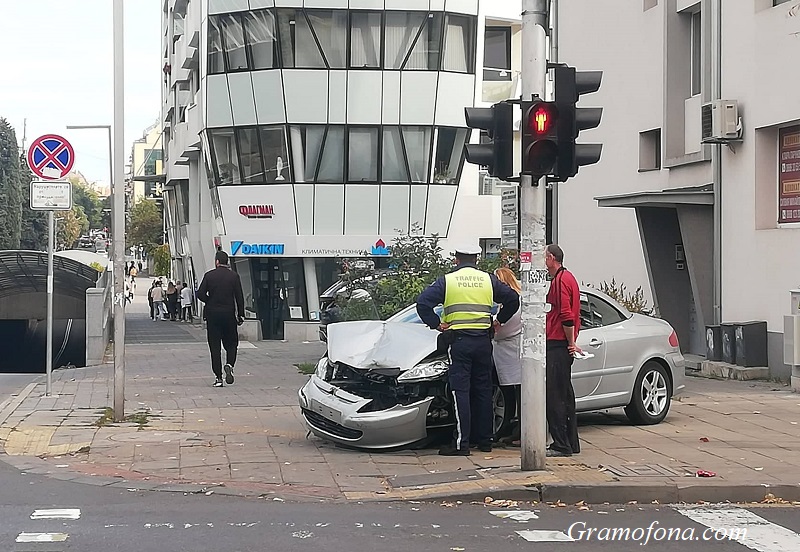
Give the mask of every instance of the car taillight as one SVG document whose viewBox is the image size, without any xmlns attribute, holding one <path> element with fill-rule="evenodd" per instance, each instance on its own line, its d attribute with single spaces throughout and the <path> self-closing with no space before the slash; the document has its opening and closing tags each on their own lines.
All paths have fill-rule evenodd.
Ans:
<svg viewBox="0 0 800 552">
<path fill-rule="evenodd" d="M 675 331 L 672 331 L 672 332 L 669 337 L 669 343 L 671 347 L 675 348 L 679 348 L 679 342 L 678 337 Z"/>
</svg>

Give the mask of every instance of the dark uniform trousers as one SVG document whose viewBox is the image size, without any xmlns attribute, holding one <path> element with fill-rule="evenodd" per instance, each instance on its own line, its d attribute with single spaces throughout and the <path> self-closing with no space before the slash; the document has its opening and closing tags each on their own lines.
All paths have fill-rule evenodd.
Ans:
<svg viewBox="0 0 800 552">
<path fill-rule="evenodd" d="M 571 379 L 571 370 L 574 358 L 568 350 L 566 341 L 549 341 L 546 347 L 546 415 L 549 431 L 553 440 L 551 448 L 560 452 L 576 454 L 580 452 L 580 446 L 578 434 L 576 410 L 576 401 Z"/>
<path fill-rule="evenodd" d="M 449 385 L 454 398 L 455 411 L 457 424 L 454 437 L 455 446 L 463 451 L 469 449 L 471 435 L 475 435 L 475 441 L 479 444 L 489 444 L 492 440 L 492 343 L 488 331 L 483 335 L 469 335 L 457 330 L 451 330 L 455 335 L 451 338 L 450 353 Z"/>
<path fill-rule="evenodd" d="M 222 378 L 221 348 L 224 347 L 226 354 L 226 363 L 234 366 L 236 361 L 238 344 L 238 337 L 237 320 L 234 314 L 220 314 L 212 313 L 207 315 L 207 339 L 210 352 L 213 372 L 218 379 Z"/>
</svg>

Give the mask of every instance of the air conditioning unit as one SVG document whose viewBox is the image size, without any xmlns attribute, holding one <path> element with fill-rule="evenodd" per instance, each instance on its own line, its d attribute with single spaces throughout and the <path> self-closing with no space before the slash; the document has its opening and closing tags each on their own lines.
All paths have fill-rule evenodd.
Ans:
<svg viewBox="0 0 800 552">
<path fill-rule="evenodd" d="M 711 143 L 715 142 L 737 140 L 741 138 L 741 122 L 738 109 L 738 102 L 734 100 L 716 100 L 703 105 L 701 114 L 702 118 L 702 141 L 705 143 Z"/>
</svg>

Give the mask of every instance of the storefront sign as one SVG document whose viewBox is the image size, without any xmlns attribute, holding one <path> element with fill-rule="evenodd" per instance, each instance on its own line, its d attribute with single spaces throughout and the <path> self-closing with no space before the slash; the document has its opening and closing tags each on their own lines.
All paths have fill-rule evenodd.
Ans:
<svg viewBox="0 0 800 552">
<path fill-rule="evenodd" d="M 778 196 L 779 206 L 778 222 L 782 224 L 787 223 L 800 223 L 800 127 L 796 126 L 779 130 L 779 192 Z"/>
<path fill-rule="evenodd" d="M 256 243 L 250 244 L 235 240 L 231 242 L 231 256 L 244 255 L 255 255 L 259 256 L 272 255 L 283 255 L 285 250 L 285 244 L 278 244 Z"/>
<path fill-rule="evenodd" d="M 260 205 L 239 205 L 239 213 L 243 216 L 249 219 L 270 219 L 274 217 L 274 206 L 270 204 L 264 204 Z"/>
</svg>

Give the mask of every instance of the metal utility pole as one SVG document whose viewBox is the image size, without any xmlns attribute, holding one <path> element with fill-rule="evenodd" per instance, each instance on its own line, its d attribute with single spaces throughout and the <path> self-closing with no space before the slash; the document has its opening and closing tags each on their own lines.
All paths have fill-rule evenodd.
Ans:
<svg viewBox="0 0 800 552">
<path fill-rule="evenodd" d="M 55 233 L 54 210 L 48 210 L 48 258 L 47 281 L 47 314 L 46 361 L 46 396 L 50 396 L 52 392 L 53 341 L 53 305 L 54 283 L 54 270 L 53 266 L 54 256 L 54 237 Z"/>
<path fill-rule="evenodd" d="M 523 324 L 521 410 L 521 470 L 541 470 L 545 469 L 546 449 L 545 336 L 545 309 L 547 275 L 544 258 L 546 243 L 546 198 L 545 181 L 535 182 L 531 176 L 522 174 L 519 190 L 521 195 L 520 201 L 522 281 L 522 320 Z M 533 94 L 545 99 L 547 68 L 546 28 L 548 24 L 548 0 L 523 0 L 522 27 L 522 90 L 523 100 L 530 100 Z"/>
<path fill-rule="evenodd" d="M 550 46 L 550 63 L 557 63 L 559 62 L 558 51 L 559 23 L 558 10 L 558 0 L 550 0 L 551 21 Z M 553 243 L 558 243 L 559 239 L 559 223 L 559 183 L 555 182 L 552 184 L 551 199 L 551 210 L 552 214 L 551 227 L 551 238 Z M 549 99 L 554 99 L 554 95 Z"/>
<path fill-rule="evenodd" d="M 113 179 L 112 183 L 113 205 L 112 228 L 113 234 L 114 326 L 114 390 L 113 403 L 114 421 L 119 422 L 124 421 L 125 345 L 125 300 L 124 293 L 125 273 L 124 269 L 125 257 L 125 218 L 124 132 L 124 0 L 113 0 L 113 53 L 114 73 L 113 162 Z"/>
</svg>

